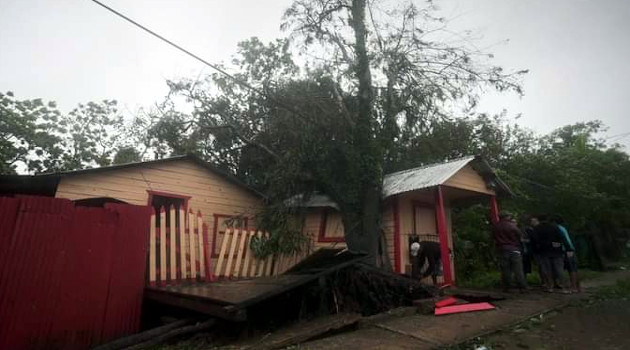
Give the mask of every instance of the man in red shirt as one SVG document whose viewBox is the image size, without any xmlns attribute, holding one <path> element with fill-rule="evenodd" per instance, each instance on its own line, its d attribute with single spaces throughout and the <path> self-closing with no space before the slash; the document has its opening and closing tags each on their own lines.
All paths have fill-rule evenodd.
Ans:
<svg viewBox="0 0 630 350">
<path fill-rule="evenodd" d="M 499 222 L 493 224 L 492 232 L 501 268 L 503 291 L 509 291 L 512 274 L 514 274 L 519 290 L 522 291 L 526 289 L 527 285 L 523 270 L 521 239 L 521 235 L 520 231 L 512 221 L 512 215 L 508 213 L 501 213 Z"/>
</svg>

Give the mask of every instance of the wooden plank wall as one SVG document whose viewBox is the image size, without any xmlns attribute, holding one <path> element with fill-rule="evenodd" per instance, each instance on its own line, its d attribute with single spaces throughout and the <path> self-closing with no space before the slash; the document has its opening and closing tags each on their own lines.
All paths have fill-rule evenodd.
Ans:
<svg viewBox="0 0 630 350">
<path fill-rule="evenodd" d="M 450 178 L 444 183 L 447 186 L 473 191 L 481 193 L 494 195 L 496 193 L 492 190 L 487 188 L 487 186 L 483 178 L 479 174 L 478 172 L 473 169 L 471 165 L 467 165 Z"/>
<path fill-rule="evenodd" d="M 382 213 L 382 228 L 385 233 L 385 238 L 387 246 L 387 250 L 390 261 L 393 268 L 395 263 L 394 246 L 394 221 L 393 206 L 390 200 L 390 203 L 386 203 L 385 207 Z"/>
<path fill-rule="evenodd" d="M 109 197 L 118 199 L 131 204 L 144 205 L 148 204 L 149 197 L 148 190 L 161 192 L 184 196 L 191 196 L 188 205 L 203 213 L 203 222 L 207 224 L 210 230 L 209 234 L 213 236 L 215 215 L 253 217 L 263 206 L 262 200 L 251 192 L 242 187 L 227 181 L 221 176 L 188 160 L 175 160 L 157 164 L 141 164 L 136 167 L 121 169 L 104 170 L 98 173 L 69 175 L 61 179 L 55 196 L 72 200 L 99 197 Z M 222 235 L 217 235 L 216 244 L 221 245 Z M 212 265 L 216 266 L 216 257 L 212 257 L 211 261 Z"/>
<path fill-rule="evenodd" d="M 336 211 L 329 211 L 326 218 L 325 237 L 330 238 L 344 238 L 344 234 L 345 232 L 342 220 L 341 214 Z"/>
<path fill-rule="evenodd" d="M 303 232 L 314 237 L 315 241 L 314 245 L 316 249 L 328 247 L 345 247 L 345 242 L 319 242 L 318 240 L 322 217 L 320 209 L 312 209 L 306 214 L 303 228 Z M 382 228 L 385 232 L 388 254 L 392 266 L 394 266 L 394 219 L 392 203 L 389 200 L 385 205 L 382 215 Z M 331 237 L 339 236 L 343 238 L 344 230 L 341 221 L 341 216 L 337 213 L 330 213 L 327 220 L 327 229 L 326 236 Z M 329 225 L 328 220 L 332 217 L 333 223 Z M 334 227 L 335 232 L 332 231 Z"/>
<path fill-rule="evenodd" d="M 435 206 L 434 201 L 433 189 L 412 192 L 400 196 L 399 201 L 399 208 L 401 237 L 400 244 L 402 273 L 409 273 L 410 260 L 408 238 L 413 233 L 414 221 L 414 203 L 422 203 L 427 206 L 426 209 L 422 209 L 420 215 L 416 215 L 416 233 L 421 234 L 421 239 L 432 240 L 437 240 L 437 231 L 434 236 L 431 231 L 435 227 L 435 210 L 431 207 Z M 447 232 L 449 239 L 449 247 L 452 251 L 451 209 L 447 199 L 445 205 L 445 210 L 447 222 Z"/>
</svg>

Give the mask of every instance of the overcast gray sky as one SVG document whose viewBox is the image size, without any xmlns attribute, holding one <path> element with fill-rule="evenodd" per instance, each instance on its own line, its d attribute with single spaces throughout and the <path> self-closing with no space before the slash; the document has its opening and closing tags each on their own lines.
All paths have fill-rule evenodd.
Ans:
<svg viewBox="0 0 630 350">
<path fill-rule="evenodd" d="M 445 15 L 456 18 L 451 22 L 454 30 L 472 29 L 484 37 L 477 44 L 495 54 L 495 62 L 507 68 L 531 70 L 524 80 L 525 97 L 503 96 L 489 93 L 483 100 L 479 111 L 498 112 L 505 108 L 511 116 L 523 113 L 518 122 L 539 132 L 547 132 L 559 126 L 574 122 L 601 119 L 610 127 L 609 136 L 630 132 L 630 124 L 626 104 L 630 97 L 630 0 L 435 0 Z M 195 76 L 211 70 L 124 22 L 87 0 L 0 0 L 0 91 L 14 91 L 18 98 L 42 98 L 56 101 L 66 111 L 82 101 L 116 99 L 131 112 L 160 100 L 167 92 L 164 79 Z M 102 0 L 108 4 L 212 62 L 226 60 L 234 53 L 237 42 L 253 35 L 267 41 L 280 36 L 279 24 L 283 11 L 292 1 L 286 0 Z M 630 147 L 630 136 L 618 140 Z"/>
</svg>

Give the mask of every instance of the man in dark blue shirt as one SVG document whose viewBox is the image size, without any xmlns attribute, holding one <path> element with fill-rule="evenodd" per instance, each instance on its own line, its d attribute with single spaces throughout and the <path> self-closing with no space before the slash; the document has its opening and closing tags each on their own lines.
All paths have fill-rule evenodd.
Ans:
<svg viewBox="0 0 630 350">
<path fill-rule="evenodd" d="M 540 267 L 543 272 L 545 280 L 543 282 L 545 287 L 548 292 L 553 292 L 554 280 L 554 275 L 558 280 L 564 292 L 565 285 L 563 273 L 565 249 L 567 245 L 561 231 L 556 224 L 550 221 L 548 215 L 542 215 L 538 217 L 540 224 L 534 228 L 534 233 L 538 242 L 538 246 L 540 257 Z"/>
</svg>

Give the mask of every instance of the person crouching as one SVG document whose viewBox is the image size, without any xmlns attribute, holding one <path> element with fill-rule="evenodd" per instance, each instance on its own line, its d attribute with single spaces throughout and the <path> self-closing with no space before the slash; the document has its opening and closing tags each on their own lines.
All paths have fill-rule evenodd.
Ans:
<svg viewBox="0 0 630 350">
<path fill-rule="evenodd" d="M 437 277 L 442 274 L 442 267 L 440 246 L 439 242 L 425 241 L 415 242 L 411 244 L 410 249 L 411 256 L 415 259 L 414 263 L 416 267 L 415 271 L 418 271 L 421 280 L 431 275 L 432 283 L 437 286 Z M 428 266 L 427 268 L 423 273 L 419 273 L 426 262 Z"/>
</svg>

